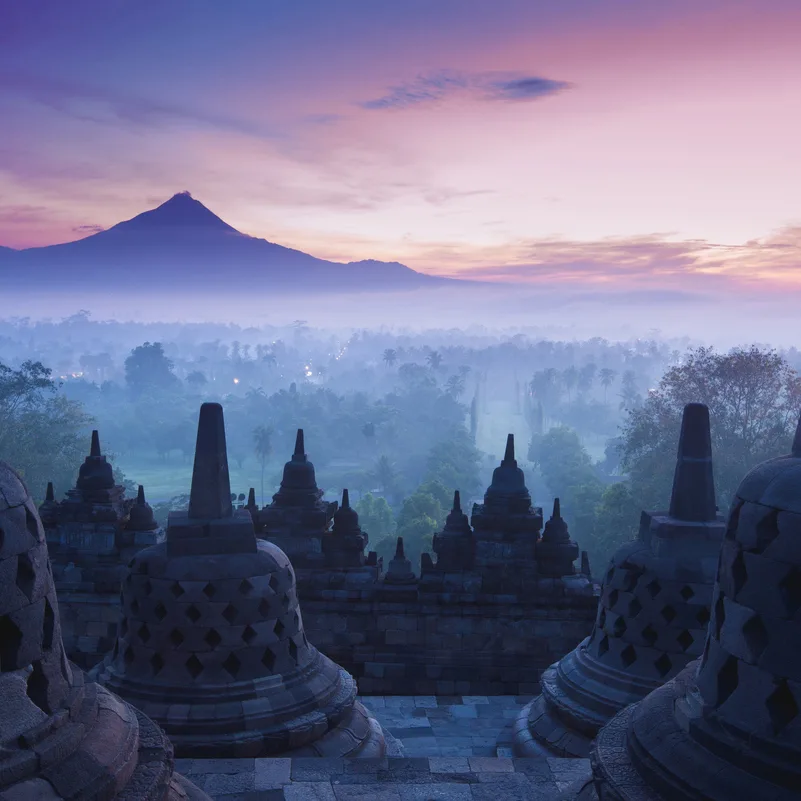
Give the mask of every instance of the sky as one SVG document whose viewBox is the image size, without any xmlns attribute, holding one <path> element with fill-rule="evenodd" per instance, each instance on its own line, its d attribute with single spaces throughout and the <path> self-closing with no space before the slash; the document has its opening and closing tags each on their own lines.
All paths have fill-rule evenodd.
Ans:
<svg viewBox="0 0 801 801">
<path fill-rule="evenodd" d="M 796 0 L 663 0 L 657 3 L 638 0 L 238 0 L 226 4 L 212 0 L 0 0 L 0 245 L 19 248 L 70 241 L 134 216 L 184 189 L 242 232 L 341 262 L 369 258 L 398 261 L 430 273 L 533 283 L 689 288 L 737 293 L 801 291 L 801 3 Z"/>
</svg>

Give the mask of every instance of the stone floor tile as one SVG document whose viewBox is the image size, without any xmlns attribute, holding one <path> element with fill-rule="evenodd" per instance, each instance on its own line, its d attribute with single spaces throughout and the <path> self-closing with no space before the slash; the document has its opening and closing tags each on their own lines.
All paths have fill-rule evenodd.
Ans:
<svg viewBox="0 0 801 801">
<path fill-rule="evenodd" d="M 332 775 L 344 773 L 343 759 L 337 758 L 307 757 L 303 758 L 291 758 L 291 778 L 293 782 L 324 782 L 329 781 Z"/>
<path fill-rule="evenodd" d="M 204 791 L 213 798 L 227 794 L 236 794 L 242 796 L 246 793 L 254 790 L 254 770 L 240 773 L 216 773 L 206 775 L 203 785 Z"/>
<path fill-rule="evenodd" d="M 287 758 L 262 758 L 255 760 L 255 790 L 260 790 L 279 789 L 285 784 L 290 783 L 291 769 L 291 759 Z"/>
<path fill-rule="evenodd" d="M 192 773 L 193 764 L 194 760 L 189 758 L 182 759 L 175 759 L 174 763 L 175 771 L 183 775 L 188 775 Z"/>
<path fill-rule="evenodd" d="M 479 704 L 486 705 L 490 705 L 489 697 L 485 696 L 462 696 L 462 703 L 466 705 L 475 705 Z"/>
<path fill-rule="evenodd" d="M 455 718 L 463 719 L 472 718 L 477 718 L 478 716 L 475 706 L 469 705 L 454 705 L 449 708 L 451 715 Z"/>
<path fill-rule="evenodd" d="M 336 801 L 401 801 L 398 787 L 393 784 L 352 785 L 340 784 L 332 785 L 332 787 Z"/>
<path fill-rule="evenodd" d="M 482 757 L 470 757 L 469 762 L 471 770 L 477 773 L 514 773 L 514 767 L 512 759 L 506 758 Z"/>
<path fill-rule="evenodd" d="M 193 759 L 191 773 L 195 775 L 212 773 L 219 774 L 235 774 L 254 771 L 255 764 L 255 760 L 251 758 L 249 759 Z"/>
<path fill-rule="evenodd" d="M 422 708 L 430 708 L 437 709 L 437 700 L 436 696 L 415 696 L 414 701 L 415 707 Z"/>
<path fill-rule="evenodd" d="M 512 761 L 515 772 L 527 775 L 533 781 L 553 781 L 553 773 L 548 761 L 544 758 L 522 758 L 514 757 Z"/>
<path fill-rule="evenodd" d="M 465 757 L 474 756 L 473 750 L 472 746 L 463 746 L 443 745 L 439 747 L 439 756 L 444 757 Z"/>
<path fill-rule="evenodd" d="M 390 719 L 387 715 L 387 723 L 383 720 L 379 720 L 383 726 L 392 729 L 396 728 L 400 729 L 407 728 L 431 728 L 431 721 L 426 717 L 402 716 L 394 716 L 394 719 Z"/>
<path fill-rule="evenodd" d="M 439 783 L 437 784 L 422 784 L 400 785 L 398 789 L 401 801 L 472 801 L 471 786 L 467 784 L 453 783 Z"/>
<path fill-rule="evenodd" d="M 294 782 L 285 786 L 284 791 L 285 801 L 336 801 L 336 797 L 330 782 Z"/>
<path fill-rule="evenodd" d="M 431 773 L 465 773 L 470 772 L 470 766 L 467 758 L 430 757 L 429 762 Z"/>
<path fill-rule="evenodd" d="M 385 697 L 381 696 L 366 696 L 358 698 L 366 707 L 373 709 L 379 709 L 384 708 L 386 704 Z"/>
</svg>

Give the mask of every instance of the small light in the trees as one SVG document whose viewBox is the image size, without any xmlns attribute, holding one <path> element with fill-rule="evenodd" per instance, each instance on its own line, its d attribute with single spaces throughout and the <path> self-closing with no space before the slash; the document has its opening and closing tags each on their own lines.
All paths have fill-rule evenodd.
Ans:
<svg viewBox="0 0 801 801">
<path fill-rule="evenodd" d="M 238 384 L 239 383 L 239 379 L 238 378 L 234 378 L 233 381 L 234 384 Z"/>
</svg>

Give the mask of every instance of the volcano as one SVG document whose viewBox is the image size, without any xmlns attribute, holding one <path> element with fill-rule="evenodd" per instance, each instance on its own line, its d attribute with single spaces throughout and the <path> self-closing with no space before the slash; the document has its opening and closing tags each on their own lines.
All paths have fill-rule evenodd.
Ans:
<svg viewBox="0 0 801 801">
<path fill-rule="evenodd" d="M 239 289 L 244 292 L 295 292 L 314 293 L 367 291 L 384 292 L 451 285 L 463 282 L 421 274 L 400 263 L 369 260 L 345 263 L 327 261 L 296 250 L 239 232 L 186 192 L 180 192 L 157 207 L 88 237 L 64 244 L 18 250 L 0 247 L 0 278 L 7 289 L 26 289 L 45 286 L 53 290 L 97 290 L 116 286 L 157 290 L 179 290 Z"/>
</svg>

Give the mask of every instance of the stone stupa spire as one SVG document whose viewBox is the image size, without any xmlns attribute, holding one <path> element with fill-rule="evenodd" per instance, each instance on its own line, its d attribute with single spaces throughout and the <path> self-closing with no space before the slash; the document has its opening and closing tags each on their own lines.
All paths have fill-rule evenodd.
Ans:
<svg viewBox="0 0 801 801">
<path fill-rule="evenodd" d="M 320 502 L 323 493 L 317 486 L 314 466 L 305 453 L 304 429 L 297 429 L 294 451 L 290 460 L 285 465 L 279 490 L 273 497 L 274 504 L 278 506 L 287 506 L 310 509 Z"/>
<path fill-rule="evenodd" d="M 518 514 L 527 512 L 531 506 L 530 494 L 526 486 L 524 473 L 518 466 L 515 456 L 515 449 L 514 434 L 510 433 L 507 437 L 504 456 L 499 467 L 494 469 L 492 481 L 485 494 L 484 505 L 488 510 L 499 511 L 505 511 Z"/>
<path fill-rule="evenodd" d="M 683 415 L 669 511 L 669 515 L 677 520 L 688 521 L 712 521 L 716 519 L 717 513 L 713 473 L 710 426 L 708 409 L 704 404 L 694 403 L 686 406 Z"/>
<path fill-rule="evenodd" d="M 514 724 L 514 749 L 517 756 L 587 757 L 594 735 L 622 708 L 643 698 L 646 694 L 678 674 L 703 648 L 720 545 L 725 531 L 725 520 L 715 512 L 708 410 L 700 404 L 689 404 L 684 409 L 670 512 L 643 513 L 639 539 L 623 546 L 614 554 L 603 582 L 595 625 L 589 637 L 544 672 L 540 680 L 542 693 L 523 709 Z M 557 504 L 537 549 L 539 554 L 567 535 Z"/>
<path fill-rule="evenodd" d="M 158 524 L 153 513 L 152 507 L 146 502 L 143 484 L 139 485 L 138 490 L 137 497 L 130 510 L 129 519 L 125 529 L 132 531 L 154 531 L 158 528 Z"/>
<path fill-rule="evenodd" d="M 570 537 L 566 521 L 562 518 L 559 498 L 555 498 L 551 518 L 546 522 L 541 539 L 537 544 L 536 559 L 542 575 L 558 577 L 575 574 L 574 562 L 579 556 L 579 547 Z"/>
<path fill-rule="evenodd" d="M 134 557 L 122 587 L 122 618 L 115 649 L 99 669 L 99 680 L 153 716 L 171 738 L 178 756 L 228 758 L 274 756 L 292 751 L 294 756 L 382 756 L 384 748 L 383 736 L 356 699 L 356 683 L 348 673 L 318 651 L 306 638 L 297 597 L 296 575 L 287 555 L 271 542 L 257 539 L 249 510 L 231 508 L 222 406 L 209 402 L 201 407 L 189 512 L 170 512 L 166 543 L 142 550 Z M 175 705 L 186 712 L 175 715 Z"/>
<path fill-rule="evenodd" d="M 745 476 L 733 497 L 726 536 L 721 547 L 712 613 L 701 658 L 691 663 L 674 679 L 620 712 L 597 736 L 592 755 L 595 788 L 600 799 L 636 798 L 642 801 L 698 801 L 705 798 L 714 801 L 797 801 L 801 796 L 801 547 L 801 420 L 789 455 L 759 464 Z"/>
<path fill-rule="evenodd" d="M 407 585 L 416 583 L 417 579 L 412 569 L 410 560 L 405 555 L 403 537 L 397 536 L 395 556 L 389 563 L 384 579 L 385 584 L 398 585 Z"/>
<path fill-rule="evenodd" d="M 333 527 L 322 536 L 322 549 L 326 559 L 326 564 L 331 568 L 355 568 L 364 566 L 366 560 L 364 551 L 368 541 L 368 533 L 360 529 L 358 512 L 350 506 L 349 492 L 346 487 L 342 493 L 342 501 L 333 516 Z"/>
<path fill-rule="evenodd" d="M 83 492 L 87 498 L 112 489 L 115 485 L 112 466 L 101 452 L 98 430 L 92 430 L 90 452 L 81 466 L 76 484 L 76 489 Z"/>
<path fill-rule="evenodd" d="M 432 565 L 427 569 L 435 569 L 439 571 L 461 571 L 471 569 L 474 559 L 475 543 L 471 526 L 467 515 L 462 512 L 460 491 L 455 489 L 453 499 L 452 508 L 447 517 L 442 531 L 434 534 L 432 548 L 437 557 L 436 566 Z M 423 569 L 427 564 L 424 560 Z"/>
<path fill-rule="evenodd" d="M 201 407 L 197 434 L 196 447 L 188 512 L 189 518 L 215 520 L 233 516 L 224 422 L 222 406 L 217 403 L 204 403 Z"/>
</svg>

